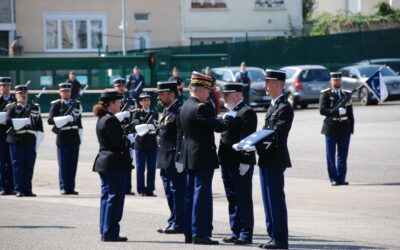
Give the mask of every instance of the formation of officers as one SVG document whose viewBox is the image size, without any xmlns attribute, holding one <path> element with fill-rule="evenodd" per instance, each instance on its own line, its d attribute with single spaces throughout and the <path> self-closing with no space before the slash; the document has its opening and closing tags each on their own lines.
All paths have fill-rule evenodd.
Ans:
<svg viewBox="0 0 400 250">
<path fill-rule="evenodd" d="M 264 207 L 266 228 L 269 238 L 268 242 L 258 245 L 264 249 L 288 249 L 288 225 L 284 186 L 284 173 L 291 165 L 287 142 L 294 115 L 293 110 L 283 94 L 286 77 L 285 71 L 266 70 L 265 91 L 271 98 L 271 104 L 266 114 L 263 129 L 274 131 L 272 136 L 257 139 L 253 145 L 239 148 L 238 144 L 245 138 L 257 131 L 257 115 L 246 103 L 243 93 L 246 89 L 242 83 L 228 83 L 223 86 L 222 93 L 227 112 L 221 117 L 217 117 L 213 98 L 214 80 L 211 76 L 193 72 L 189 85 L 190 97 L 184 103 L 177 68 L 171 80 L 157 83 L 158 100 L 164 109 L 160 118 L 159 113 L 151 109 L 151 96 L 141 91 L 145 82 L 136 67 L 128 82 L 121 78 L 114 79 L 114 88 L 102 93 L 99 101 L 93 108 L 93 113 L 97 117 L 96 132 L 100 147 L 92 169 L 98 173 L 101 181 L 100 231 L 101 241 L 127 241 L 126 237 L 121 236 L 119 223 L 122 218 L 125 194 L 133 195 L 131 176 L 135 159 L 137 175 L 137 190 L 140 196 L 154 196 L 156 167 L 160 169 L 160 173 L 170 213 L 165 225 L 157 229 L 158 234 L 183 234 L 185 243 L 216 245 L 218 241 L 212 240 L 213 230 L 213 213 L 212 182 L 215 169 L 221 166 L 221 174 L 228 203 L 230 236 L 221 240 L 226 243 L 241 245 L 252 244 L 254 223 L 252 192 L 252 181 L 255 164 L 259 166 L 261 189 Z M 18 197 L 35 195 L 32 191 L 32 178 L 37 149 L 43 139 L 43 128 L 39 105 L 33 101 L 29 101 L 27 85 L 15 85 L 15 96 L 10 94 L 11 77 L 0 77 L 0 151 L 0 190 L 2 195 L 14 194 Z M 47 124 L 53 125 L 52 131 L 57 135 L 56 143 L 59 167 L 59 182 L 61 195 L 76 195 L 75 182 L 79 152 L 83 132 L 79 94 L 72 97 L 73 84 L 67 82 L 59 84 L 59 99 L 52 102 Z M 340 73 L 333 72 L 331 76 L 331 88 L 321 91 L 320 113 L 326 117 L 322 131 L 326 138 L 327 158 L 329 178 L 333 186 L 346 185 L 347 154 L 350 136 L 355 128 L 351 102 L 341 102 L 349 93 L 341 89 Z M 219 147 L 215 145 L 214 132 L 221 133 Z M 256 163 L 256 152 L 260 158 Z M 130 97 L 125 96 L 127 90 Z"/>
</svg>

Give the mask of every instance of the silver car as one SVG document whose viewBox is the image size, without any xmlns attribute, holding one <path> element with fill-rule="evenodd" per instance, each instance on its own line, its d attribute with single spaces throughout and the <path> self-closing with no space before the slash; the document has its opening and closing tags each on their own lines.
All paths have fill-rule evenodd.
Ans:
<svg viewBox="0 0 400 250">
<path fill-rule="evenodd" d="M 264 70 L 260 68 L 254 67 L 247 67 L 247 71 L 249 71 L 252 77 L 252 84 L 250 85 L 250 89 L 249 98 L 250 106 L 255 107 L 265 107 L 269 106 L 271 98 L 267 96 L 264 89 L 265 79 L 266 74 Z M 222 88 L 225 83 L 231 82 L 235 82 L 235 77 L 236 73 L 240 71 L 240 67 L 222 67 L 218 68 L 213 68 L 212 71 L 213 76 L 216 80 L 217 88 Z M 221 105 L 223 105 L 223 101 L 221 97 Z"/>
<path fill-rule="evenodd" d="M 281 68 L 280 70 L 286 71 L 285 94 L 290 104 L 295 108 L 299 106 L 302 108 L 307 108 L 309 104 L 318 103 L 320 95 L 320 91 L 328 87 L 329 87 L 330 77 L 330 73 L 325 67 L 318 65 L 300 65 L 298 66 L 289 66 Z"/>
<path fill-rule="evenodd" d="M 387 101 L 394 100 L 400 100 L 400 77 L 390 68 L 386 66 L 382 65 L 355 65 L 353 66 L 349 66 L 341 69 L 342 75 L 342 87 L 349 90 L 352 90 L 361 85 L 364 85 L 364 86 L 360 88 L 358 92 L 355 93 L 357 99 L 360 101 L 361 105 L 366 105 L 377 104 L 378 101 L 369 90 L 365 87 L 365 81 L 381 68 L 381 72 L 382 78 L 387 88 L 388 92 L 388 96 Z"/>
</svg>

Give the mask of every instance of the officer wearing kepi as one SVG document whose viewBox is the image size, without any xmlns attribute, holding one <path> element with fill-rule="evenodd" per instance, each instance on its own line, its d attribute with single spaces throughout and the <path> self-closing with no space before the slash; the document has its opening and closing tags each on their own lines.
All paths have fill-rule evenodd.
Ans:
<svg viewBox="0 0 400 250">
<path fill-rule="evenodd" d="M 159 96 L 158 98 L 164 109 L 162 116 L 159 122 L 157 130 L 159 138 L 158 143 L 157 166 L 160 170 L 160 175 L 163 182 L 164 189 L 168 204 L 171 213 L 165 228 L 161 228 L 157 230 L 160 233 L 172 234 L 183 233 L 184 226 L 183 222 L 184 214 L 184 204 L 185 176 L 183 172 L 183 163 L 175 163 L 175 157 L 178 131 L 177 126 L 177 121 L 179 114 L 180 104 L 178 97 L 177 81 L 167 81 L 165 82 L 160 82 L 157 84 Z"/>
<path fill-rule="evenodd" d="M 230 112 L 234 112 L 236 115 L 230 128 L 222 133 L 218 153 L 219 160 L 221 167 L 221 173 L 229 206 L 230 227 L 232 231 L 231 236 L 222 240 L 226 243 L 232 243 L 240 245 L 248 244 L 252 244 L 254 220 L 252 193 L 252 180 L 255 162 L 256 164 L 255 152 L 235 151 L 232 146 L 257 130 L 257 115 L 251 108 L 244 103 L 242 94 L 244 86 L 240 83 L 228 83 L 223 86 L 223 91 L 225 106 Z"/>
<path fill-rule="evenodd" d="M 117 113 L 116 116 L 121 123 L 125 134 L 129 134 L 129 133 L 134 130 L 130 128 L 130 124 L 132 123 L 133 113 L 137 107 L 135 99 L 129 97 L 129 98 L 125 96 L 126 90 L 125 86 L 126 82 L 124 78 L 117 78 L 113 80 L 113 86 L 114 90 L 118 92 L 119 94 L 123 96 L 121 100 L 121 112 Z M 132 170 L 134 167 L 132 163 L 130 169 L 129 167 L 126 177 L 127 177 L 126 184 L 126 188 L 125 195 L 136 195 L 132 190 Z M 133 148 L 130 149 L 131 163 L 133 162 Z"/>
<path fill-rule="evenodd" d="M 15 190 L 17 198 L 18 197 L 26 196 L 31 197 L 37 196 L 32 192 L 32 181 L 33 173 L 36 157 L 36 152 L 43 138 L 43 128 L 42 119 L 40 113 L 40 108 L 38 104 L 30 102 L 28 102 L 28 88 L 24 85 L 15 85 L 16 102 L 8 105 L 6 116 L 6 125 L 8 128 L 6 141 L 9 143 L 12 166 L 14 171 Z"/>
<path fill-rule="evenodd" d="M 133 137 L 130 138 L 124 135 L 120 122 L 115 116 L 120 110 L 122 96 L 115 91 L 105 91 L 101 96 L 99 101 L 93 108 L 93 113 L 98 119 L 96 126 L 96 133 L 100 147 L 93 166 L 93 171 L 99 173 L 101 181 L 100 227 L 101 241 L 111 241 L 116 242 L 127 241 L 127 237 L 120 237 L 120 227 L 119 223 L 122 218 L 125 197 L 126 179 L 127 170 L 130 166 L 129 148 L 133 142 Z"/>
<path fill-rule="evenodd" d="M 13 194 L 14 188 L 13 170 L 11 165 L 9 149 L 9 145 L 6 141 L 7 131 L 6 124 L 6 106 L 16 101 L 15 96 L 10 93 L 11 82 L 11 77 L 0 77 L 0 195 L 9 195 Z"/>
<path fill-rule="evenodd" d="M 230 115 L 224 119 L 216 119 L 214 113 L 205 103 L 213 87 L 211 78 L 197 72 L 193 72 L 190 85 L 190 97 L 184 104 L 181 109 L 179 116 L 179 123 L 183 131 L 183 142 L 181 146 L 182 150 L 177 150 L 177 161 L 182 163 L 187 170 L 187 176 L 185 200 L 185 242 L 188 243 L 212 245 L 218 244 L 218 241 L 211 240 L 212 234 L 212 217 L 213 213 L 212 192 L 212 181 L 215 169 L 219 166 L 215 143 L 214 132 L 221 132 L 229 128 L 230 123 L 233 119 Z"/>
<path fill-rule="evenodd" d="M 59 165 L 59 177 L 60 191 L 62 195 L 76 195 L 79 193 L 75 189 L 75 180 L 78 162 L 80 145 L 82 141 L 83 130 L 81 118 L 81 105 L 79 101 L 71 99 L 71 89 L 72 87 L 70 83 L 59 83 L 59 93 L 61 98 L 51 102 L 51 107 L 49 112 L 48 123 L 50 125 L 54 125 L 52 131 L 57 135 L 56 140 L 58 161 Z"/>
<path fill-rule="evenodd" d="M 155 183 L 156 164 L 157 156 L 157 149 L 156 128 L 158 121 L 158 113 L 150 108 L 151 102 L 151 96 L 144 92 L 139 97 L 139 101 L 142 108 L 139 111 L 135 112 L 133 119 L 139 121 L 139 125 L 134 126 L 136 134 L 134 148 L 135 146 L 136 171 L 137 175 L 137 190 L 140 195 L 154 197 Z M 147 168 L 147 178 L 145 178 L 145 171 Z"/>
<path fill-rule="evenodd" d="M 264 129 L 272 131 L 273 136 L 264 138 L 253 146 L 249 147 L 247 151 L 257 150 L 259 157 L 258 163 L 259 167 L 260 181 L 266 221 L 267 232 L 270 238 L 269 242 L 258 245 L 261 249 L 288 249 L 288 227 L 287 210 L 284 189 L 284 173 L 287 168 L 291 167 L 291 163 L 287 143 L 289 132 L 291 128 L 294 116 L 293 109 L 284 96 L 282 92 L 285 84 L 286 76 L 285 71 L 275 70 L 266 70 L 265 92 L 271 96 L 271 104 L 266 114 Z"/>
<path fill-rule="evenodd" d="M 351 102 L 351 97 L 349 102 L 343 104 L 338 106 L 341 99 L 347 96 L 351 95 L 351 91 L 341 90 L 341 72 L 333 72 L 330 74 L 331 78 L 331 87 L 321 91 L 320 100 L 320 114 L 325 117 L 321 133 L 325 135 L 326 149 L 327 165 L 329 178 L 332 186 L 345 185 L 350 184 L 346 181 L 347 165 L 347 159 L 351 134 L 354 132 L 354 121 L 353 110 Z"/>
</svg>

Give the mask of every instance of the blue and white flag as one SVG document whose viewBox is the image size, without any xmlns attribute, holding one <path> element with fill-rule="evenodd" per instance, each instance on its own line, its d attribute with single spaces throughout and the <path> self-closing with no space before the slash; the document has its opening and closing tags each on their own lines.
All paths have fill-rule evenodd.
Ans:
<svg viewBox="0 0 400 250">
<path fill-rule="evenodd" d="M 388 96 L 388 93 L 386 85 L 383 80 L 381 72 L 381 68 L 380 68 L 368 79 L 366 81 L 366 85 L 369 90 L 375 97 L 379 102 L 384 102 Z"/>
</svg>

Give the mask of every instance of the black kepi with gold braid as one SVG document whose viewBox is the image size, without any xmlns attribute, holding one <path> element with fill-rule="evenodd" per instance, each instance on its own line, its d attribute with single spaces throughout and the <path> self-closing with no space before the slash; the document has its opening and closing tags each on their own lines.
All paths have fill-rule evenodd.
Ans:
<svg viewBox="0 0 400 250">
<path fill-rule="evenodd" d="M 202 74 L 195 71 L 192 72 L 192 73 L 190 85 L 193 86 L 197 86 L 206 88 L 212 90 L 213 88 L 212 78 L 208 76 Z"/>
</svg>

